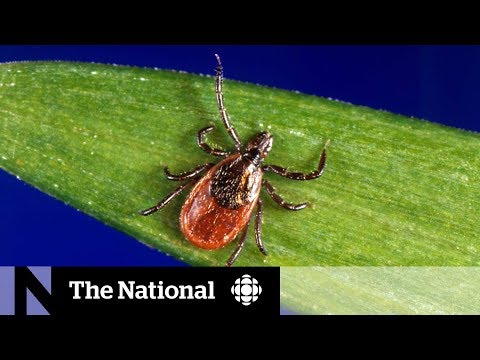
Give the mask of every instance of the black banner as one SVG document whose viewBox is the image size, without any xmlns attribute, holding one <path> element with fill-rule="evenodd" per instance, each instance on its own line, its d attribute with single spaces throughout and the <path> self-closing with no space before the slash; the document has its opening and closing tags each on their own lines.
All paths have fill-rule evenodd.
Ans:
<svg viewBox="0 0 480 360">
<path fill-rule="evenodd" d="M 199 268 L 187 267 L 183 268 L 141 267 L 48 267 L 15 267 L 14 315 L 16 316 L 47 315 L 59 318 L 80 317 L 107 317 L 111 316 L 162 317 L 206 316 L 235 317 L 278 317 L 280 312 L 280 268 Z"/>
</svg>

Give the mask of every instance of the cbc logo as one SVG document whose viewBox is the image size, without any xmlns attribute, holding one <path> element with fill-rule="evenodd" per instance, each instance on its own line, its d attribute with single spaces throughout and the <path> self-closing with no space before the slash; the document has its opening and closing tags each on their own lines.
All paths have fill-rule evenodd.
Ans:
<svg viewBox="0 0 480 360">
<path fill-rule="evenodd" d="M 232 295 L 234 295 L 236 300 L 246 306 L 247 306 L 256 301 L 261 293 L 262 289 L 257 280 L 249 275 L 245 273 L 242 277 L 235 280 L 235 285 L 231 286 L 231 291 Z"/>
</svg>

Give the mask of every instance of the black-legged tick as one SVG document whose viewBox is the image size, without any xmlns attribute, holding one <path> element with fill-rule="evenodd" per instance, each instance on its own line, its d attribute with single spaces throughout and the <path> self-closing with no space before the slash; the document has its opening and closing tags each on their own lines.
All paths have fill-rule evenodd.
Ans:
<svg viewBox="0 0 480 360">
<path fill-rule="evenodd" d="M 145 217 L 161 209 L 190 185 L 194 185 L 181 210 L 180 219 L 181 230 L 186 238 L 197 247 L 210 250 L 222 248 L 233 240 L 242 231 L 238 245 L 226 263 L 230 267 L 236 260 L 244 246 L 251 215 L 256 207 L 255 226 L 255 237 L 258 248 L 265 256 L 267 253 L 261 239 L 262 209 L 262 202 L 259 196 L 262 185 L 277 204 L 288 210 L 296 211 L 306 208 L 306 203 L 295 205 L 286 202 L 276 193 L 274 188 L 267 180 L 262 178 L 264 172 L 272 172 L 292 180 L 311 180 L 321 176 L 325 168 L 327 142 L 323 148 L 317 170 L 307 174 L 289 171 L 284 167 L 262 164 L 272 146 L 273 136 L 267 132 L 261 132 L 248 143 L 244 151 L 235 128 L 231 125 L 228 113 L 224 105 L 224 98 L 222 90 L 223 69 L 219 56 L 215 54 L 217 62 L 215 85 L 218 108 L 224 125 L 235 144 L 235 151 L 231 154 L 223 150 L 211 148 L 205 141 L 205 135 L 213 130 L 214 126 L 207 127 L 199 131 L 197 137 L 198 146 L 207 153 L 224 159 L 217 164 L 209 163 L 198 166 L 191 171 L 175 175 L 165 168 L 166 178 L 176 181 L 188 180 L 154 206 L 139 213 Z M 207 171 L 203 176 L 199 176 L 203 171 Z"/>
</svg>

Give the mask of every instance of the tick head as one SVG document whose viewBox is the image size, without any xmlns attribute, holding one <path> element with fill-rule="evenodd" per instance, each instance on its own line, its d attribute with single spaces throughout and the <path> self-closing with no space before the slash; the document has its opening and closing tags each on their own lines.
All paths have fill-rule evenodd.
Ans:
<svg viewBox="0 0 480 360">
<path fill-rule="evenodd" d="M 259 165 L 262 160 L 266 157 L 271 149 L 273 141 L 273 137 L 270 133 L 266 132 L 262 132 L 258 134 L 247 144 L 246 149 L 244 156 L 249 159 L 257 165 Z"/>
</svg>

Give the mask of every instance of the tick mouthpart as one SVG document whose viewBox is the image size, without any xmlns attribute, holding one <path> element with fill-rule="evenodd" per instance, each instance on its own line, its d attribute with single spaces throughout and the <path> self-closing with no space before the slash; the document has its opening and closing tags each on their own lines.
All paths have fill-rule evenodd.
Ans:
<svg viewBox="0 0 480 360">
<path fill-rule="evenodd" d="M 273 136 L 265 131 L 258 134 L 247 144 L 246 149 L 246 153 L 256 153 L 257 151 L 262 161 L 267 156 L 272 147 L 273 140 Z"/>
</svg>

